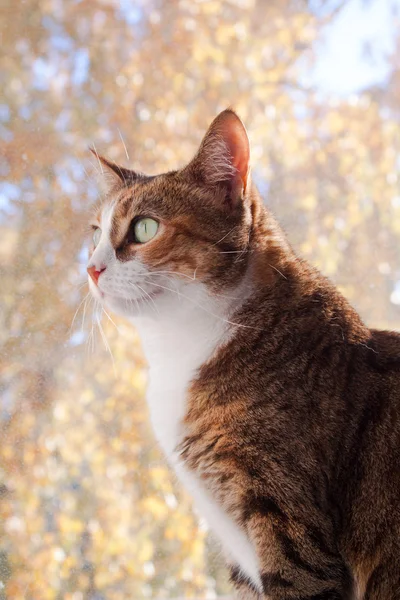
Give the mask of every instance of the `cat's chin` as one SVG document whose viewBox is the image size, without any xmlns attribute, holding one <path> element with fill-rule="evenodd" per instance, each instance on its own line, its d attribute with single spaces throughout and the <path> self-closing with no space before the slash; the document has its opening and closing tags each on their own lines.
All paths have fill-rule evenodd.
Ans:
<svg viewBox="0 0 400 600">
<path fill-rule="evenodd" d="M 147 293 L 147 294 L 140 297 L 125 298 L 120 296 L 113 295 L 98 288 L 89 277 L 89 288 L 92 295 L 102 306 L 125 318 L 141 316 L 148 316 L 155 315 L 157 311 L 156 301 L 159 297 L 164 295 L 162 290 Z"/>
<path fill-rule="evenodd" d="M 157 307 L 156 302 L 158 297 L 162 295 L 162 292 L 136 298 L 126 298 L 109 295 L 109 294 L 102 292 L 101 304 L 120 316 L 127 318 L 132 318 L 144 316 L 149 317 L 157 315 Z"/>
</svg>

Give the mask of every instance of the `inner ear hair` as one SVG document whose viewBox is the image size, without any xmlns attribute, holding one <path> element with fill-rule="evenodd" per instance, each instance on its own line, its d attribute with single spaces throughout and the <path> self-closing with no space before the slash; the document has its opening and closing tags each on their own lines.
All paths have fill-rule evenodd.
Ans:
<svg viewBox="0 0 400 600">
<path fill-rule="evenodd" d="M 203 139 L 196 155 L 185 170 L 192 176 L 209 186 L 224 186 L 229 196 L 230 205 L 234 205 L 243 197 L 248 185 L 250 170 L 250 146 L 246 130 L 241 120 L 232 109 L 226 109 L 214 119 Z"/>
</svg>

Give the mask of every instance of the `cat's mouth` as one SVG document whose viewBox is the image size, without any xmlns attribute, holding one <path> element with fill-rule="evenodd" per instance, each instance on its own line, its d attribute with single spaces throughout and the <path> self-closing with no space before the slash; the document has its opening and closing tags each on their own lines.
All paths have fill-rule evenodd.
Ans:
<svg viewBox="0 0 400 600">
<path fill-rule="evenodd" d="M 89 286 L 95 298 L 103 302 L 112 301 L 110 302 L 121 301 L 139 303 L 154 302 L 155 299 L 160 297 L 164 293 L 164 289 L 146 290 L 141 287 L 138 290 L 139 294 L 135 296 L 128 295 L 109 292 L 108 290 L 101 289 L 98 285 L 94 285 L 89 278 Z"/>
<path fill-rule="evenodd" d="M 102 303 L 115 313 L 127 317 L 138 317 L 145 316 L 154 317 L 158 314 L 160 309 L 159 304 L 159 299 L 163 292 L 161 289 L 154 292 L 145 290 L 147 292 L 135 297 L 131 297 L 111 295 L 106 293 L 102 299 Z"/>
</svg>

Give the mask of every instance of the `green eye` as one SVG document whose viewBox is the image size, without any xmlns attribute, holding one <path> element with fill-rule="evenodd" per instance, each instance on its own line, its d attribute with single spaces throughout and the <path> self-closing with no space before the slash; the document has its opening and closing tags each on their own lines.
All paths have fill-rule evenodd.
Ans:
<svg viewBox="0 0 400 600">
<path fill-rule="evenodd" d="M 134 237 L 136 243 L 145 243 L 149 241 L 154 238 L 157 232 L 158 228 L 158 222 L 151 218 L 142 218 L 137 220 L 134 226 Z"/>
<path fill-rule="evenodd" d="M 102 233 L 100 228 L 96 228 L 93 235 L 93 244 L 96 249 L 101 237 L 101 233 Z"/>
</svg>

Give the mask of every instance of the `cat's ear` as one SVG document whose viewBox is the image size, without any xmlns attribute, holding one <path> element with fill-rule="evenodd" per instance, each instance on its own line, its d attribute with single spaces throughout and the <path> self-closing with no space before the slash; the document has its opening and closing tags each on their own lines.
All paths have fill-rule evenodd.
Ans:
<svg viewBox="0 0 400 600">
<path fill-rule="evenodd" d="M 226 188 L 228 201 L 233 206 L 242 200 L 249 185 L 250 175 L 250 146 L 246 130 L 242 122 L 233 110 L 227 109 L 220 113 L 211 124 L 205 136 L 195 157 L 185 170 L 198 180 L 210 186 L 222 186 Z"/>
<path fill-rule="evenodd" d="M 100 167 L 102 177 L 107 189 L 110 191 L 132 184 L 137 177 L 137 173 L 129 169 L 122 167 L 98 154 L 96 150 L 90 147 L 89 150 L 95 157 Z"/>
</svg>

